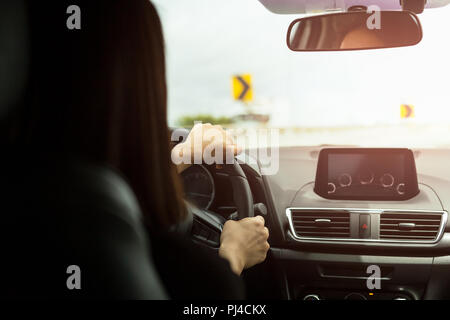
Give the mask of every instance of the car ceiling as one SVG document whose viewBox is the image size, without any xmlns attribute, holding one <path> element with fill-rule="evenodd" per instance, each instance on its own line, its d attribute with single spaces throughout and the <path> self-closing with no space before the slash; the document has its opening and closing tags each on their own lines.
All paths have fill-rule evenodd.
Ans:
<svg viewBox="0 0 450 320">
<path fill-rule="evenodd" d="M 259 0 L 266 8 L 274 13 L 281 14 L 292 14 L 313 13 L 329 11 L 344 11 L 348 8 L 355 5 L 363 5 L 367 6 L 372 5 L 376 5 L 385 10 L 397 10 L 401 9 L 400 0 Z M 427 0 L 426 8 L 435 8 L 445 6 L 449 4 L 450 0 Z"/>
</svg>

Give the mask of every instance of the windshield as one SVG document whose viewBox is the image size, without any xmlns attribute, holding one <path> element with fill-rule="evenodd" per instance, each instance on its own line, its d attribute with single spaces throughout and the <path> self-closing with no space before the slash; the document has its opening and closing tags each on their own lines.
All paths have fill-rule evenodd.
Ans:
<svg viewBox="0 0 450 320">
<path fill-rule="evenodd" d="M 450 6 L 426 10 L 420 16 L 424 36 L 422 42 L 412 47 L 362 51 L 336 52 L 293 52 L 288 49 L 285 40 L 288 25 L 299 15 L 277 15 L 268 11 L 257 0 L 155 0 L 162 20 L 166 39 L 169 103 L 169 126 L 192 126 L 194 120 L 218 123 L 230 128 L 279 128 L 279 145 L 307 146 L 324 144 L 393 147 L 450 147 L 450 88 L 448 78 L 450 74 L 450 37 L 444 33 L 450 30 Z M 234 90 L 246 91 L 238 76 L 251 86 L 240 101 Z"/>
</svg>

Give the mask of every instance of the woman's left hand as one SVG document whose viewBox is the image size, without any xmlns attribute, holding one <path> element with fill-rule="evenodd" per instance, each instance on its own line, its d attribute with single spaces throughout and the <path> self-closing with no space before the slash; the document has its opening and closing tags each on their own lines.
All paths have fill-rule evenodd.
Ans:
<svg viewBox="0 0 450 320">
<path fill-rule="evenodd" d="M 177 166 L 178 172 L 182 171 L 193 163 L 198 164 L 203 163 L 221 165 L 226 163 L 232 159 L 242 151 L 236 144 L 232 136 L 219 125 L 212 125 L 209 123 L 204 124 L 195 124 L 185 141 L 175 146 L 172 151 L 172 159 Z"/>
</svg>

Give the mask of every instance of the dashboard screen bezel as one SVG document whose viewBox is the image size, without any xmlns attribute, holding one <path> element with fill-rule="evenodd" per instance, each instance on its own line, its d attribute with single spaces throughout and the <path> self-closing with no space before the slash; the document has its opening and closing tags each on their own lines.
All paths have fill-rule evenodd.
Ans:
<svg viewBox="0 0 450 320">
<path fill-rule="evenodd" d="M 318 195 L 326 199 L 341 200 L 367 200 L 390 201 L 402 201 L 410 199 L 416 196 L 419 192 L 419 191 L 415 161 L 413 152 L 409 149 L 403 148 L 325 148 L 320 151 L 318 158 L 314 190 Z M 348 196 L 333 194 L 328 194 L 328 174 L 329 156 L 335 154 L 352 154 L 375 155 L 385 154 L 396 155 L 402 155 L 404 158 L 404 176 L 406 184 L 409 187 L 405 189 L 405 194 L 400 196 L 398 195 L 394 196 L 366 195 L 355 196 L 349 195 Z"/>
</svg>

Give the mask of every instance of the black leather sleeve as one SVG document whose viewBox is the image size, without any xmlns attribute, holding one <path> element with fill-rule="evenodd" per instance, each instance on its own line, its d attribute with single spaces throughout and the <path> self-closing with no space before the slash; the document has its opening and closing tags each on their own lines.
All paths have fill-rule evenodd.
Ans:
<svg viewBox="0 0 450 320">
<path fill-rule="evenodd" d="M 112 170 L 104 167 L 81 164 L 67 163 L 63 161 L 33 160 L 33 166 L 27 165 L 28 159 L 21 156 L 20 160 L 3 164 L 4 171 L 0 190 L 3 201 L 3 216 L 0 233 L 2 259 L 1 270 L 6 279 L 2 288 L 2 295 L 7 298 L 33 298 L 106 299 L 166 299 L 167 295 L 154 268 L 146 231 L 141 221 L 141 213 L 133 193 L 123 179 Z M 69 289 L 66 282 L 69 276 L 66 269 L 72 265 L 78 266 L 81 271 L 81 289 Z"/>
<path fill-rule="evenodd" d="M 245 289 L 244 284 L 241 278 L 232 272 L 228 261 L 219 257 L 217 251 L 197 245 L 190 238 L 173 233 L 165 233 L 152 236 L 152 241 L 153 255 L 156 267 L 165 286 L 171 297 L 176 300 L 238 300 L 245 299 Z"/>
</svg>

